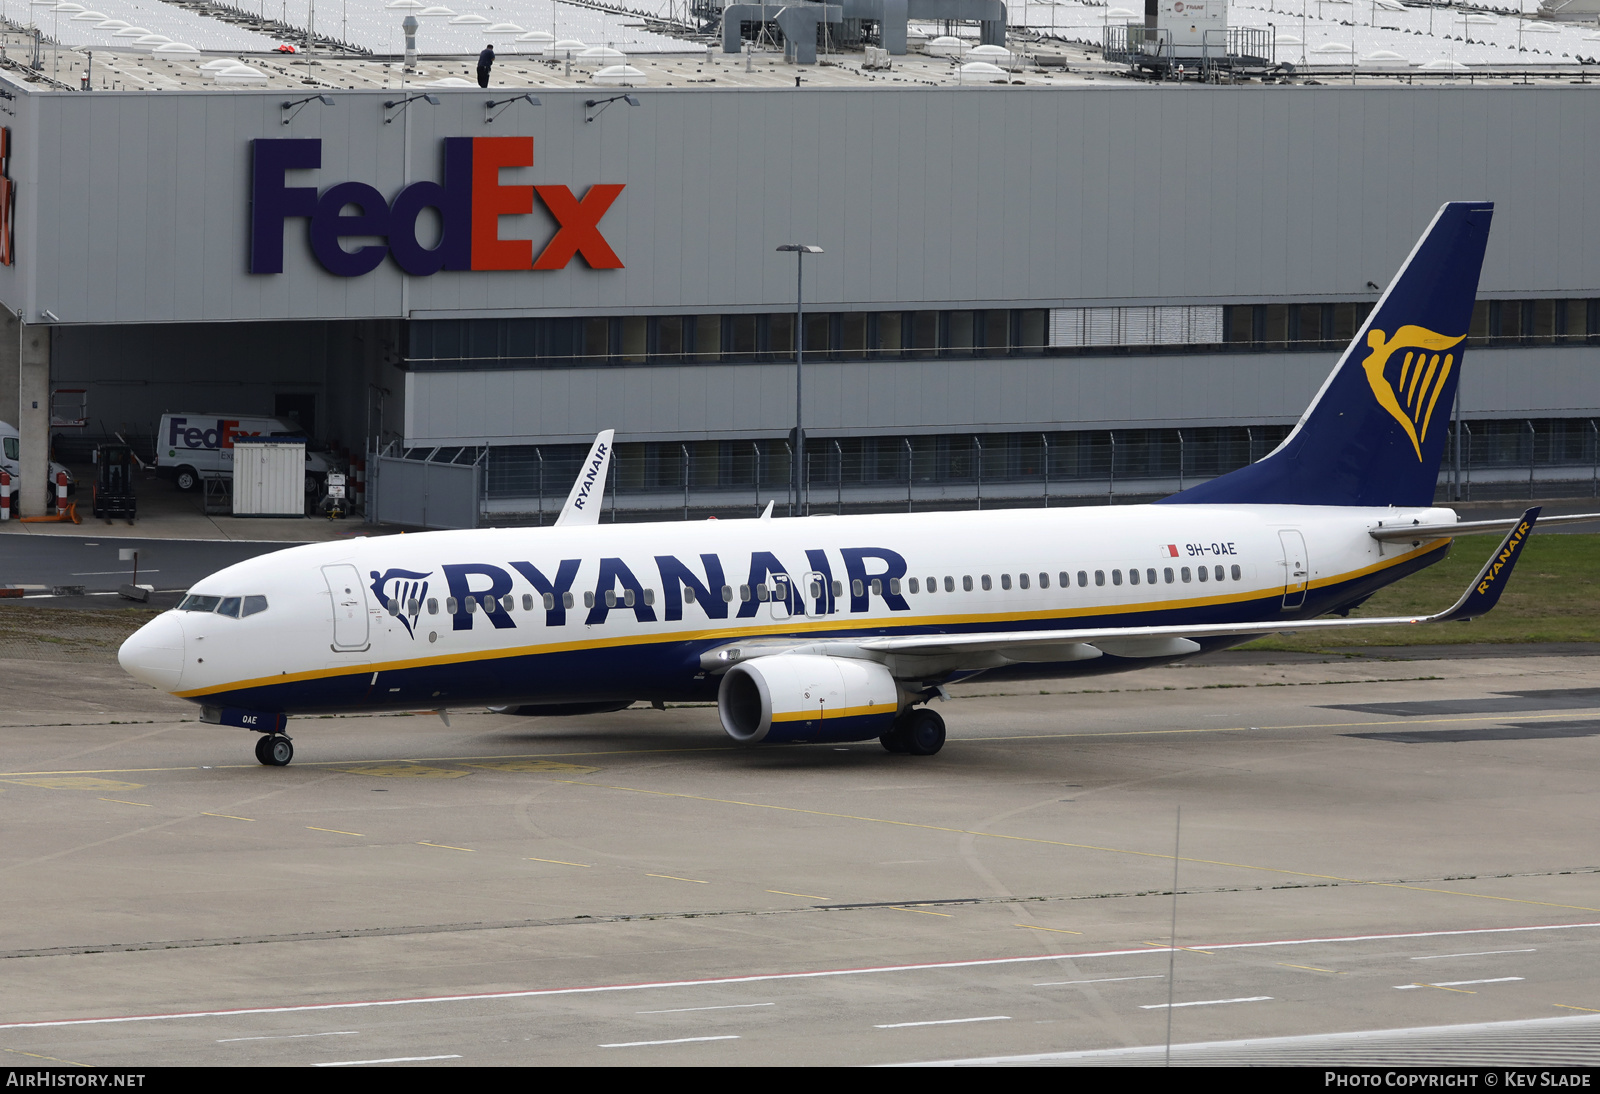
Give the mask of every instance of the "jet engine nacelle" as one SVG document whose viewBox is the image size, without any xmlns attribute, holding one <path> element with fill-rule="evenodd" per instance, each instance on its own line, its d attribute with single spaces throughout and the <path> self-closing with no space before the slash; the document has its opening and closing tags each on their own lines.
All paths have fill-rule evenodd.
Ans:
<svg viewBox="0 0 1600 1094">
<path fill-rule="evenodd" d="M 887 668 L 877 662 L 807 654 L 778 654 L 735 664 L 723 677 L 718 692 L 718 708 L 722 726 L 731 737 L 743 743 L 859 741 L 877 737 L 888 731 L 899 709 L 898 686 Z"/>
</svg>

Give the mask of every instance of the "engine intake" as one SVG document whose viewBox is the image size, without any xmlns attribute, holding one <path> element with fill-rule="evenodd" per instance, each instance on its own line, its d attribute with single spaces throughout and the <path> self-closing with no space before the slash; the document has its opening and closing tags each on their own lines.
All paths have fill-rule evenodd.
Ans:
<svg viewBox="0 0 1600 1094">
<path fill-rule="evenodd" d="M 888 731 L 899 710 L 899 692 L 892 674 L 878 662 L 805 654 L 778 654 L 735 664 L 723 677 L 718 694 L 718 712 L 725 732 L 741 743 L 809 742 L 840 742 L 873 739 Z"/>
</svg>

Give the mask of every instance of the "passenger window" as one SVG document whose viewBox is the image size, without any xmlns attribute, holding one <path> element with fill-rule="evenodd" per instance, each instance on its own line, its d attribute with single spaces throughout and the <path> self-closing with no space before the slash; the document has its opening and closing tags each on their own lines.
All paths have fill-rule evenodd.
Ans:
<svg viewBox="0 0 1600 1094">
<path fill-rule="evenodd" d="M 882 596 L 882 588 L 881 579 L 873 578 L 870 583 L 870 590 L 872 595 L 877 596 Z"/>
<path fill-rule="evenodd" d="M 221 600 L 220 604 L 217 610 L 218 614 L 224 615 L 233 618 L 239 618 L 242 598 L 238 597 L 229 597 Z"/>
<path fill-rule="evenodd" d="M 1048 573 L 1044 572 L 1040 572 L 1038 576 L 1039 578 L 1039 587 L 1042 589 L 1048 589 L 1050 586 L 1050 579 Z"/>
<path fill-rule="evenodd" d="M 823 587 L 821 583 L 813 580 L 810 584 L 809 594 L 814 599 L 820 599 L 823 595 Z"/>
<path fill-rule="evenodd" d="M 1234 581 L 1238 581 L 1242 579 L 1242 574 L 1240 566 L 1234 563 L 1231 567 L 1231 576 Z"/>
<path fill-rule="evenodd" d="M 586 591 L 583 595 L 585 608 L 592 609 L 595 603 L 595 596 L 593 591 Z"/>
<path fill-rule="evenodd" d="M 1221 581 L 1224 580 L 1224 568 L 1221 564 L 1217 564 L 1214 568 L 1214 576 L 1217 581 Z"/>
<path fill-rule="evenodd" d="M 742 584 L 739 588 L 739 598 L 741 602 L 749 602 L 752 598 L 752 593 L 751 586 L 747 584 Z"/>
<path fill-rule="evenodd" d="M 1096 586 L 1104 586 L 1106 582 L 1105 572 L 1102 570 L 1095 570 L 1095 582 Z"/>
<path fill-rule="evenodd" d="M 604 594 L 604 599 L 605 605 L 608 609 L 616 607 L 617 603 L 617 598 L 614 590 L 607 590 Z"/>
<path fill-rule="evenodd" d="M 508 613 L 512 612 L 515 607 L 515 597 L 507 593 L 502 599 L 501 604 L 502 609 Z"/>
<path fill-rule="evenodd" d="M 496 610 L 497 602 L 492 596 L 486 594 L 481 597 L 483 612 L 491 614 Z M 473 599 L 469 597 L 469 605 Z"/>
<path fill-rule="evenodd" d="M 531 594 L 524 593 L 522 597 L 522 606 L 524 611 L 532 611 L 534 608 L 534 600 Z"/>
<path fill-rule="evenodd" d="M 566 609 L 570 609 L 574 607 L 574 599 L 573 594 L 569 591 L 562 594 L 563 605 Z M 585 597 L 591 600 L 590 606 L 592 606 L 592 597 Z"/>
<path fill-rule="evenodd" d="M 944 588 L 946 592 L 953 592 L 955 588 L 954 577 L 946 575 L 944 579 Z"/>
<path fill-rule="evenodd" d="M 437 598 L 429 598 L 427 602 L 427 610 L 429 615 L 437 615 L 439 604 Z"/>
<path fill-rule="evenodd" d="M 900 595 L 901 591 L 901 584 L 899 578 L 891 578 L 889 582 L 889 590 L 891 595 Z M 916 579 L 910 579 L 914 582 Z"/>
<path fill-rule="evenodd" d="M 973 578 L 969 575 L 964 575 L 962 579 L 963 590 L 969 592 L 973 590 Z"/>
<path fill-rule="evenodd" d="M 1077 572 L 1077 583 L 1079 587 L 1086 587 L 1088 584 L 1088 579 L 1087 572 L 1081 570 Z M 1098 583 L 1103 584 L 1103 579 Z"/>
<path fill-rule="evenodd" d="M 459 610 L 459 605 L 456 598 L 451 597 L 446 599 L 446 612 L 452 615 L 457 614 Z"/>
<path fill-rule="evenodd" d="M 468 595 L 465 599 L 465 608 L 468 614 L 476 613 L 479 607 L 476 597 Z"/>
<path fill-rule="evenodd" d="M 391 617 L 397 617 L 400 613 L 400 602 L 396 599 L 389 599 L 385 601 L 385 609 Z M 220 614 L 237 615 L 237 610 L 230 612 L 225 609 L 229 606 L 225 600 Z"/>
<path fill-rule="evenodd" d="M 1129 574 L 1129 583 L 1132 585 L 1138 585 L 1140 582 L 1140 572 L 1136 569 L 1130 569 Z"/>
<path fill-rule="evenodd" d="M 864 582 L 860 579 L 853 579 L 851 586 L 853 596 L 858 597 L 865 595 Z"/>
<path fill-rule="evenodd" d="M 1175 579 L 1174 571 L 1170 566 L 1163 569 L 1163 577 L 1165 582 L 1169 584 L 1173 583 Z"/>
<path fill-rule="evenodd" d="M 1182 567 L 1180 573 L 1182 582 L 1187 583 L 1191 582 L 1191 571 L 1189 567 Z"/>
<path fill-rule="evenodd" d="M 553 593 L 545 593 L 542 597 L 542 602 L 543 606 L 546 611 L 553 611 L 555 607 L 555 601 Z"/>
<path fill-rule="evenodd" d="M 755 587 L 756 600 L 763 602 L 768 600 L 770 596 L 770 591 L 766 583 Z"/>
<path fill-rule="evenodd" d="M 725 584 L 722 588 L 722 599 L 726 602 L 732 603 L 734 597 L 734 592 L 732 587 Z"/>
<path fill-rule="evenodd" d="M 684 602 L 691 605 L 696 603 L 696 594 L 693 586 L 684 586 L 682 590 L 682 596 Z"/>
<path fill-rule="evenodd" d="M 938 581 L 936 577 L 931 576 L 926 579 L 926 584 L 927 592 L 932 593 L 937 591 L 938 585 Z"/>
<path fill-rule="evenodd" d="M 915 594 L 919 592 L 919 579 L 914 577 L 909 579 L 909 589 L 912 594 Z"/>
<path fill-rule="evenodd" d="M 1113 569 L 1112 574 L 1112 582 L 1114 586 L 1121 586 L 1123 582 L 1122 571 L 1119 569 Z"/>
<path fill-rule="evenodd" d="M 268 606 L 266 596 L 248 596 L 244 598 L 242 616 L 247 617 L 265 611 Z M 417 614 L 416 602 L 412 601 L 411 615 Z"/>
<path fill-rule="evenodd" d="M 1001 586 L 1002 590 L 1010 590 L 1012 585 L 1011 576 L 1008 574 L 1001 574 Z"/>
<path fill-rule="evenodd" d="M 643 598 L 645 606 L 651 606 L 654 604 L 655 598 L 654 590 L 646 588 L 643 592 Z"/>
<path fill-rule="evenodd" d="M 843 595 L 843 581 L 835 579 L 832 583 L 832 593 L 835 598 Z"/>
<path fill-rule="evenodd" d="M 1202 566 L 1197 567 L 1197 576 L 1200 582 L 1207 582 L 1209 575 L 1207 566 L 1202 565 Z"/>
<path fill-rule="evenodd" d="M 636 595 L 635 591 L 631 589 L 626 589 L 623 594 L 623 601 L 626 607 L 635 607 Z"/>
<path fill-rule="evenodd" d="M 992 588 L 992 582 L 989 574 L 981 575 L 981 586 L 984 591 L 990 591 Z"/>
</svg>

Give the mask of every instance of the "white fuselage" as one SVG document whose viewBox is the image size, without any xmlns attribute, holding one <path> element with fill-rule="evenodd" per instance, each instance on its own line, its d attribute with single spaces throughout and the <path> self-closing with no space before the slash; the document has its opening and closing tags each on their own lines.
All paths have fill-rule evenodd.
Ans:
<svg viewBox="0 0 1600 1094">
<path fill-rule="evenodd" d="M 1295 506 L 1157 505 L 434 532 L 295 547 L 230 566 L 194 585 L 190 598 L 219 597 L 212 609 L 168 611 L 128 641 L 121 659 L 132 675 L 198 703 L 286 713 L 714 696 L 717 669 L 703 660 L 709 651 L 762 642 L 1124 625 L 1261 621 L 1263 632 L 1346 605 L 1442 556 L 1448 541 L 1383 545 L 1366 534 L 1378 524 L 1451 522 L 1451 510 Z M 923 681 L 937 683 L 994 666 L 953 661 L 919 667 Z M 1092 671 L 1140 667 L 1139 658 L 1105 658 Z M 1084 671 L 1077 664 L 1031 666 L 1032 675 Z"/>
</svg>

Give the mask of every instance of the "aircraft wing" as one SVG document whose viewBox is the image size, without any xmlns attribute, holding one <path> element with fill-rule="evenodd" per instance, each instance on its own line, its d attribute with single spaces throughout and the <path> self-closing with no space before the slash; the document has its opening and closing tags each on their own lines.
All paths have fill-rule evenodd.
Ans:
<svg viewBox="0 0 1600 1094">
<path fill-rule="evenodd" d="M 1198 652 L 1197 638 L 1267 634 L 1281 631 L 1310 632 L 1361 626 L 1412 625 L 1465 620 L 1486 614 L 1497 602 L 1541 509 L 1533 507 L 1518 520 L 1457 602 L 1446 610 L 1429 616 L 1379 617 L 1137 627 L 1112 627 L 940 635 L 923 634 L 865 639 L 850 643 L 863 654 L 948 657 L 965 653 L 1001 655 L 1012 661 L 1043 662 L 1089 659 L 1103 653 L 1132 657 L 1163 657 Z M 835 651 L 842 643 L 825 643 Z"/>
<path fill-rule="evenodd" d="M 607 472 L 612 455 L 614 431 L 608 429 L 599 433 L 584 461 L 567 499 L 554 524 L 556 526 L 594 525 L 598 523 L 601 513 Z"/>
</svg>

